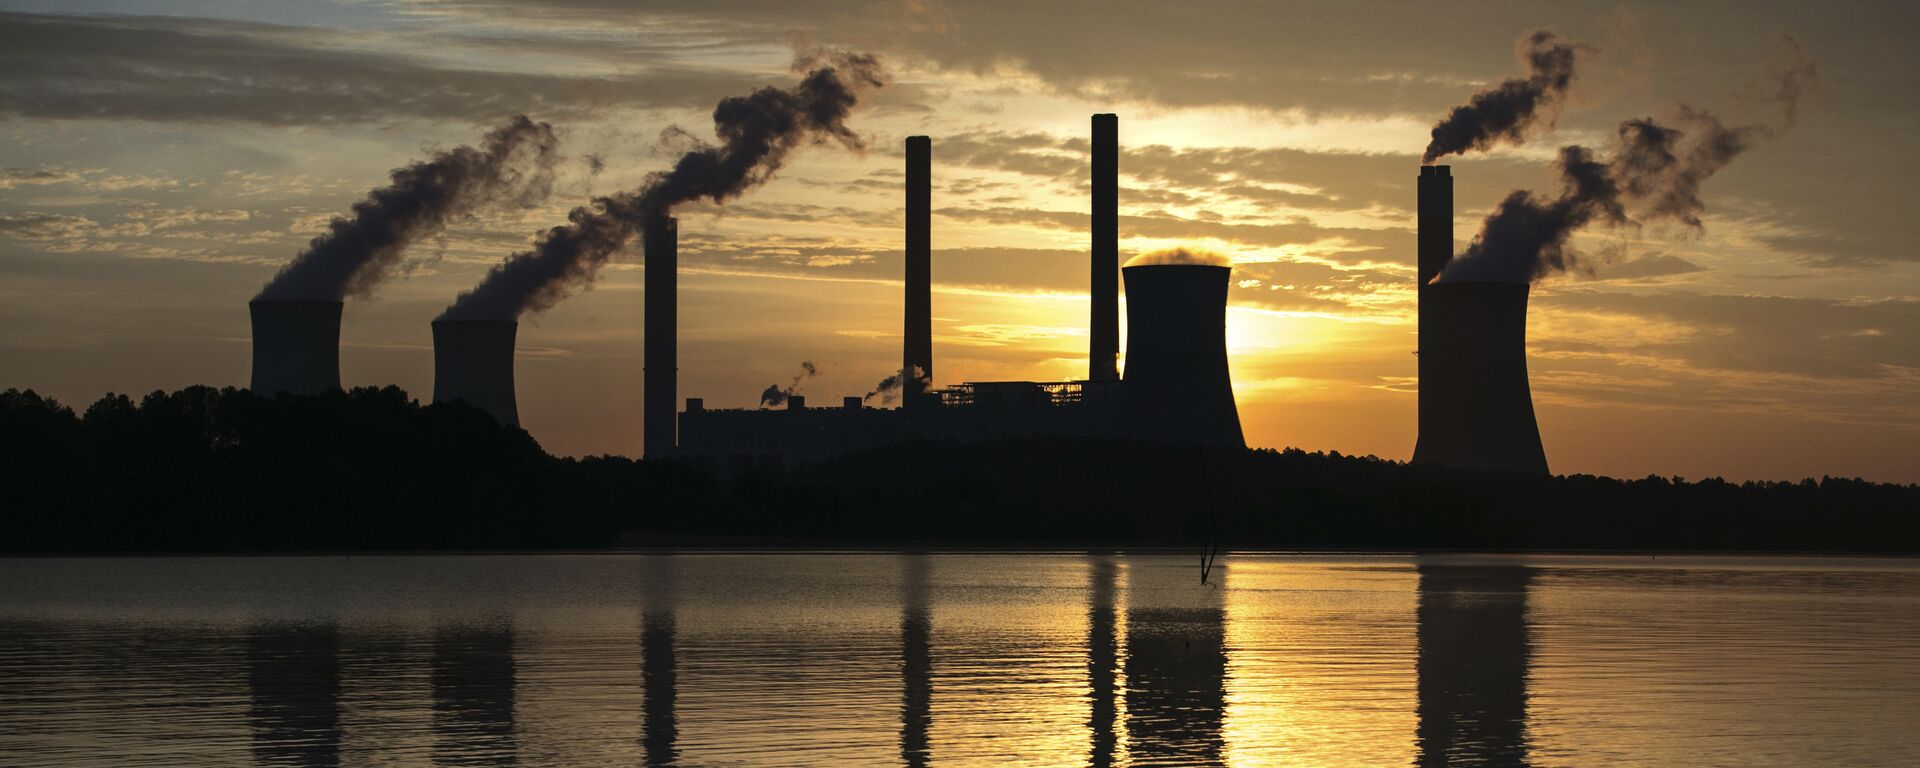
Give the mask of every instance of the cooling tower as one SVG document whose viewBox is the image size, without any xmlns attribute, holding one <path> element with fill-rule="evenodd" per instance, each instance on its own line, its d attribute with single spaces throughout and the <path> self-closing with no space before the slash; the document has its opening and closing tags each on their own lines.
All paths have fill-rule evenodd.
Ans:
<svg viewBox="0 0 1920 768">
<path fill-rule="evenodd" d="M 912 136 L 906 139 L 905 200 L 905 277 L 904 324 L 902 408 L 911 408 L 924 399 L 925 382 L 932 378 L 930 271 L 930 137 Z"/>
<path fill-rule="evenodd" d="M 1515 470 L 1546 474 L 1548 469 L 1531 402 L 1525 356 L 1526 314 L 1530 285 L 1523 283 L 1440 282 L 1421 288 L 1419 435 L 1413 462 L 1469 468 Z"/>
<path fill-rule="evenodd" d="M 311 395 L 340 388 L 338 345 L 343 302 L 327 300 L 255 300 L 249 304 L 254 342 L 251 381 L 251 390 L 262 395 L 286 394 Z"/>
<path fill-rule="evenodd" d="M 489 413 L 503 425 L 518 426 L 514 383 L 513 361 L 517 322 L 478 320 L 437 320 L 432 323 L 435 360 L 434 402 L 464 401 Z"/>
<path fill-rule="evenodd" d="M 1119 351 L 1118 308 L 1117 167 L 1117 116 L 1113 114 L 1097 114 L 1092 117 L 1091 166 L 1090 273 L 1090 316 L 1089 378 L 1092 382 L 1117 380 L 1116 356 Z"/>
<path fill-rule="evenodd" d="M 677 220 L 661 213 L 648 217 L 643 227 L 644 300 L 643 323 L 643 456 L 660 457 L 671 454 L 676 447 L 677 303 Z"/>
<path fill-rule="evenodd" d="M 1220 266 L 1186 264 L 1133 266 L 1122 269 L 1128 301 L 1128 336 L 1124 390 L 1127 406 L 1127 433 L 1149 439 L 1245 447 L 1228 370 L 1225 337 L 1225 314 L 1231 268 Z"/>
</svg>

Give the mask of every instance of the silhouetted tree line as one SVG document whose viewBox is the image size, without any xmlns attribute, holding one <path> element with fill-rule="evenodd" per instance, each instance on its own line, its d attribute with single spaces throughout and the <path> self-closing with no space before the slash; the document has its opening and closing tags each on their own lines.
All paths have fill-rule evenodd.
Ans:
<svg viewBox="0 0 1920 768">
<path fill-rule="evenodd" d="M 1835 479 L 1733 484 L 1718 479 L 1559 477 L 1454 470 L 1327 453 L 1227 450 L 1101 439 L 1035 438 L 976 443 L 918 442 L 861 451 L 795 468 L 766 457 L 713 461 L 640 461 L 617 457 L 555 458 L 529 436 L 461 403 L 422 405 L 397 388 L 366 388 L 311 397 L 263 397 L 244 390 L 194 387 L 139 399 L 109 394 L 80 413 L 30 392 L 0 392 L 0 548 L 14 552 L 548 548 L 734 540 L 828 543 L 993 543 L 1304 548 L 1445 548 L 1920 551 L 1920 487 Z"/>
</svg>

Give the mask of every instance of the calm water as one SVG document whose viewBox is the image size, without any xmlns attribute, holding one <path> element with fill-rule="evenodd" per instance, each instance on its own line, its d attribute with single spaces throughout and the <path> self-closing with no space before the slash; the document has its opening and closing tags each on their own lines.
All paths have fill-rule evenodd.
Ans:
<svg viewBox="0 0 1920 768">
<path fill-rule="evenodd" d="M 1777 766 L 1920 765 L 1920 561 L 1717 558 L 1313 558 L 1230 555 L 1212 587 L 1198 583 L 1197 558 L 1075 555 L 678 554 L 652 555 L 0 560 L 0 765 L 428 765 L 1302 765 Z"/>
</svg>

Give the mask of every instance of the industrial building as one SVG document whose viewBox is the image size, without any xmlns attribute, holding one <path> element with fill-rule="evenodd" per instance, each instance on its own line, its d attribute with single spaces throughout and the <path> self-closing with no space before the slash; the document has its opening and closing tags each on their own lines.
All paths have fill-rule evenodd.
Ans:
<svg viewBox="0 0 1920 768">
<path fill-rule="evenodd" d="M 253 300 L 249 305 L 252 329 L 253 351 L 250 390 L 264 394 L 317 395 L 340 387 L 339 344 L 343 302 L 328 300 Z"/>
<path fill-rule="evenodd" d="M 1412 462 L 1466 468 L 1521 471 L 1547 475 L 1548 468 L 1531 400 L 1525 354 L 1528 283 L 1436 281 L 1453 257 L 1453 181 L 1448 165 L 1423 166 L 1417 181 L 1418 237 L 1418 436 Z"/>
<path fill-rule="evenodd" d="M 824 458 L 858 448 L 914 439 L 974 440 L 1029 435 L 1124 437 L 1233 447 L 1245 447 L 1228 367 L 1224 332 L 1231 268 L 1199 263 L 1118 264 L 1117 119 L 1105 113 L 1092 117 L 1089 358 L 1087 379 L 1061 382 L 995 381 L 932 386 L 931 138 L 906 138 L 904 284 L 900 408 L 870 408 L 861 397 L 845 397 L 834 407 L 810 407 L 805 396 L 792 396 L 782 409 L 710 409 L 696 396 L 677 414 L 677 221 L 662 211 L 641 229 L 645 267 L 643 446 L 645 456 L 749 456 L 791 461 Z M 1525 355 L 1528 284 L 1438 280 L 1453 257 L 1453 180 L 1448 165 L 1422 166 L 1418 180 L 1418 436 L 1413 462 L 1468 468 L 1548 473 L 1531 399 Z M 342 302 L 258 299 L 250 304 L 254 336 L 252 389 L 264 393 L 316 394 L 340 387 L 338 352 Z M 507 424 L 518 424 L 513 375 L 514 322 L 436 321 L 434 401 L 466 400 Z M 1129 332 L 1124 376 L 1119 369 L 1119 290 L 1125 284 Z"/>
<path fill-rule="evenodd" d="M 674 453 L 697 456 L 765 456 L 789 461 L 823 458 L 852 449 L 916 438 L 973 440 L 1024 435 L 1111 436 L 1245 447 L 1228 371 L 1225 341 L 1225 314 L 1230 272 L 1229 267 L 1198 264 L 1157 264 L 1120 267 L 1118 249 L 1117 116 L 1103 113 L 1092 117 L 1090 271 L 1091 313 L 1088 379 L 1062 382 L 966 382 L 934 389 L 931 326 L 931 138 L 916 135 L 905 140 L 905 272 L 901 408 L 869 409 L 860 397 L 845 397 L 837 407 L 810 407 L 803 396 L 790 397 L 784 409 L 707 409 L 702 398 L 689 398 L 679 417 Z M 649 372 L 655 364 L 652 349 L 671 346 L 671 318 L 654 321 L 653 241 L 648 240 L 647 339 Z M 1129 337 L 1124 378 L 1116 366 L 1119 349 L 1119 293 L 1123 273 L 1127 293 Z M 648 455 L 658 455 L 652 432 L 659 393 L 650 374 L 647 383 Z M 661 387 L 671 399 L 670 383 Z"/>
<path fill-rule="evenodd" d="M 518 425 L 513 369 L 514 348 L 518 322 L 513 321 L 440 319 L 432 323 L 435 364 L 433 402 L 464 401 L 492 415 L 502 424 Z"/>
</svg>

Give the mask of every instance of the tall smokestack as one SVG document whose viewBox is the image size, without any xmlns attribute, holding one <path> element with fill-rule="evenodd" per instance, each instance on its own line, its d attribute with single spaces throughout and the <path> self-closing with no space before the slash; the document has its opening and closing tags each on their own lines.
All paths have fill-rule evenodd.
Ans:
<svg viewBox="0 0 1920 768">
<path fill-rule="evenodd" d="M 343 302 L 326 300 L 256 300 L 249 303 L 254 345 L 250 388 L 258 394 L 271 396 L 280 393 L 311 395 L 340 388 L 338 349 Z"/>
<path fill-rule="evenodd" d="M 1444 282 L 1423 286 L 1421 297 L 1419 416 L 1420 431 L 1413 462 L 1468 468 L 1510 470 L 1547 474 L 1548 468 L 1531 401 L 1525 355 L 1527 301 L 1530 288 L 1528 283 Z"/>
<path fill-rule="evenodd" d="M 1419 284 L 1422 288 L 1443 270 L 1452 256 L 1453 242 L 1453 180 L 1450 174 L 1450 166 L 1442 165 L 1421 166 L 1417 184 L 1418 266 Z"/>
<path fill-rule="evenodd" d="M 1148 439 L 1245 447 L 1231 384 L 1225 340 L 1225 315 L 1231 267 L 1190 263 L 1157 263 L 1128 266 L 1122 270 L 1127 292 L 1129 328 L 1125 389 L 1130 433 Z"/>
<path fill-rule="evenodd" d="M 434 402 L 463 401 L 488 413 L 504 425 L 518 426 L 513 366 L 517 321 L 437 320 L 432 323 L 435 359 Z"/>
<path fill-rule="evenodd" d="M 921 399 L 932 376 L 930 277 L 930 138 L 926 136 L 911 136 L 906 139 L 905 199 L 905 265 L 904 342 L 902 372 L 903 408 L 912 408 Z"/>
<path fill-rule="evenodd" d="M 1451 260 L 1453 244 L 1453 182 L 1448 165 L 1424 165 L 1417 179 L 1417 285 L 1416 374 L 1420 382 L 1425 383 L 1427 371 L 1426 339 L 1429 311 L 1426 295 L 1429 285 Z M 1417 435 L 1428 434 L 1426 415 L 1439 404 L 1429 402 L 1429 389 L 1423 385 L 1418 388 L 1416 411 Z M 1415 453 L 1420 454 L 1417 436 Z"/>
<path fill-rule="evenodd" d="M 1117 116 L 1113 114 L 1094 114 L 1092 120 L 1091 174 L 1092 203 L 1090 239 L 1091 243 L 1089 379 L 1093 381 L 1111 381 L 1119 378 L 1115 362 L 1119 347 L 1118 319 L 1119 267 L 1117 240 Z"/>
<path fill-rule="evenodd" d="M 643 224 L 644 296 L 643 365 L 643 456 L 660 457 L 671 454 L 676 446 L 677 302 L 677 219 L 657 212 L 648 216 Z"/>
</svg>

